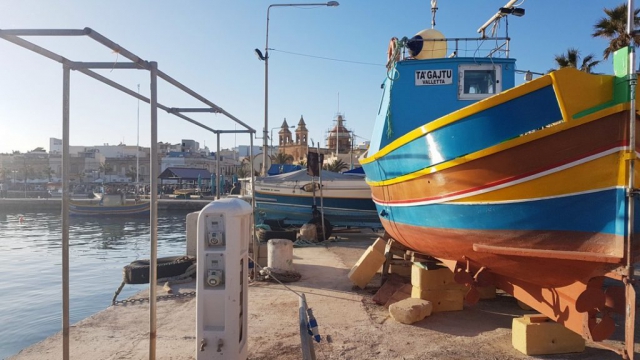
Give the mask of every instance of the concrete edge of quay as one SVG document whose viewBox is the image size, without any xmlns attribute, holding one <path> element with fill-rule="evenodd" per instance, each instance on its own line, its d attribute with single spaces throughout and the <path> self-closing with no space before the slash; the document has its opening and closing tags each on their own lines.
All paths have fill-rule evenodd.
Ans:
<svg viewBox="0 0 640 360">
<path fill-rule="evenodd" d="M 4 198 L 0 200 L 0 211 L 19 211 L 26 212 L 49 211 L 56 210 L 61 211 L 61 206 L 62 202 L 60 198 L 39 199 L 35 198 L 20 199 Z M 158 199 L 158 210 L 183 210 L 198 211 L 214 200 L 212 199 Z M 93 199 L 73 199 L 71 201 L 86 204 L 97 204 L 99 200 Z"/>
</svg>

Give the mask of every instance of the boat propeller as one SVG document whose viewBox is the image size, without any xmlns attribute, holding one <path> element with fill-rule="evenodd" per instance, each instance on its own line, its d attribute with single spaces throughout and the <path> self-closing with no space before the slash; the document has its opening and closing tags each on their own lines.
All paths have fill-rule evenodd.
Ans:
<svg viewBox="0 0 640 360">
<path fill-rule="evenodd" d="M 465 296 L 465 302 L 470 305 L 476 304 L 480 298 L 480 294 L 477 287 L 483 287 L 493 285 L 493 276 L 486 267 L 482 267 L 473 275 L 472 275 L 469 262 L 465 263 L 461 262 L 457 262 L 454 271 L 454 281 L 459 284 L 462 284 L 468 287 L 469 289 Z"/>
<path fill-rule="evenodd" d="M 589 314 L 588 327 L 592 341 L 601 341 L 610 337 L 615 332 L 615 322 L 610 313 L 624 314 L 625 310 L 625 288 L 618 286 L 610 286 L 605 290 L 602 289 L 604 277 L 594 277 L 587 283 L 587 287 L 577 298 L 575 304 L 576 311 Z"/>
</svg>

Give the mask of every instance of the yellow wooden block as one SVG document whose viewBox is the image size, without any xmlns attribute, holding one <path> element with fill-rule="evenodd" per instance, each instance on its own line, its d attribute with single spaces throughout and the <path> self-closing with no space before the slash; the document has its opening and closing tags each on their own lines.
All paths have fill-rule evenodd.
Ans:
<svg viewBox="0 0 640 360">
<path fill-rule="evenodd" d="M 484 287 L 477 287 L 478 292 L 479 290 L 480 298 L 481 300 L 492 299 L 496 298 L 496 287 L 494 286 L 488 286 Z"/>
<path fill-rule="evenodd" d="M 412 267 L 411 265 L 399 264 L 390 264 L 389 269 L 389 273 L 394 274 L 396 274 L 405 277 L 410 277 L 411 275 Z"/>
<path fill-rule="evenodd" d="M 363 289 L 364 289 L 376 273 L 379 268 L 385 261 L 385 257 L 383 253 L 379 253 L 371 245 L 360 258 L 357 263 L 353 266 L 348 275 L 348 277 L 354 284 Z"/>
<path fill-rule="evenodd" d="M 462 290 L 465 286 L 454 281 L 453 272 L 447 268 L 442 268 L 427 270 L 415 264 L 411 267 L 411 284 L 421 290 L 455 289 Z"/>
<path fill-rule="evenodd" d="M 512 344 L 515 349 L 527 355 L 538 355 L 559 354 L 581 352 L 585 350 L 585 340 L 579 335 L 559 324 L 547 318 L 536 316 L 526 316 L 519 318 L 514 318 L 512 324 Z"/>
<path fill-rule="evenodd" d="M 427 290 L 423 290 L 413 285 L 411 295 L 412 298 L 418 298 L 430 301 L 433 305 L 433 312 L 459 311 L 463 309 L 464 295 L 460 289 L 449 289 Z"/>
<path fill-rule="evenodd" d="M 383 239 L 379 237 L 376 240 L 372 245 L 372 246 L 376 252 L 383 254 L 385 254 L 387 242 Z"/>
</svg>

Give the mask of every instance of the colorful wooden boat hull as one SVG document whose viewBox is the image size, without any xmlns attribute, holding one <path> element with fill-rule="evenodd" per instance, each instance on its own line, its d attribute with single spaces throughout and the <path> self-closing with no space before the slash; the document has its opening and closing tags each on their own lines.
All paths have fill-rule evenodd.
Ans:
<svg viewBox="0 0 640 360">
<path fill-rule="evenodd" d="M 596 314 L 605 307 L 591 294 L 605 276 L 621 279 L 619 271 L 626 262 L 627 211 L 629 199 L 626 188 L 630 159 L 638 155 L 638 149 L 629 150 L 629 106 L 624 87 L 614 76 L 590 75 L 566 68 L 433 120 L 426 120 L 424 124 L 386 144 L 381 140 L 380 147 L 361 160 L 384 228 L 393 239 L 418 252 L 443 261 L 456 272 L 459 281 L 475 287 L 479 278 L 484 277 L 560 323 L 590 339 L 602 340 L 612 335 L 610 325 L 597 326 Z M 409 114 L 395 108 L 394 122 L 414 121 Z M 636 211 L 634 231 L 640 231 L 640 217 Z M 637 257 L 638 249 L 635 245 L 632 256 Z M 636 170 L 636 188 L 640 173 Z M 621 300 L 616 300 L 619 310 Z"/>
<path fill-rule="evenodd" d="M 150 211 L 150 202 L 143 202 L 137 204 L 114 206 L 85 205 L 74 203 L 70 204 L 69 211 L 70 209 L 70 215 L 75 216 L 140 216 L 149 215 Z"/>
</svg>

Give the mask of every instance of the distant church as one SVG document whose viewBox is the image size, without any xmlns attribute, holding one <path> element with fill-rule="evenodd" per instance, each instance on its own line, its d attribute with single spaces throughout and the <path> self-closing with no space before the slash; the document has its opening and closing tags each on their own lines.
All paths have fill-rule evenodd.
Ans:
<svg viewBox="0 0 640 360">
<path fill-rule="evenodd" d="M 340 158 L 347 164 L 353 163 L 357 165 L 357 158 L 363 151 L 361 148 L 353 149 L 352 138 L 353 140 L 352 132 L 346 128 L 344 124 L 345 120 L 342 114 L 337 114 L 335 121 L 336 125 L 328 132 L 326 140 L 327 147 L 319 149 L 321 154 L 325 154 L 325 162 L 331 161 Z M 298 163 L 302 161 L 306 161 L 308 151 L 314 152 L 318 152 L 317 144 L 309 144 L 309 133 L 302 115 L 295 130 L 295 142 L 286 119 L 283 122 L 279 133 L 279 143 L 278 152 L 293 156 L 293 163 Z"/>
</svg>

